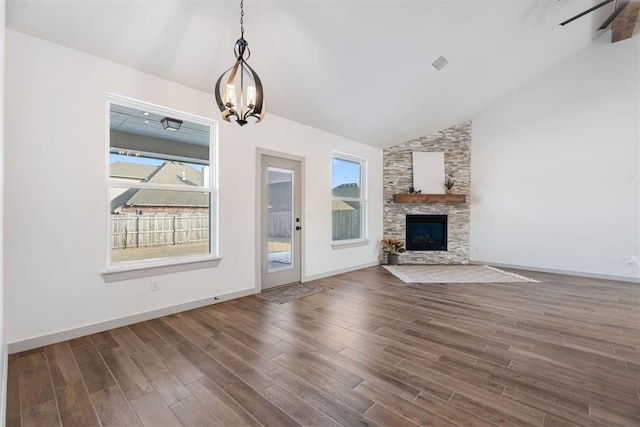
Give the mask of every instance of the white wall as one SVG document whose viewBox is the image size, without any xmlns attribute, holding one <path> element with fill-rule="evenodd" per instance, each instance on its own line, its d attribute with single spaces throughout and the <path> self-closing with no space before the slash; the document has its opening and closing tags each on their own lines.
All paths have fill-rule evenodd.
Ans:
<svg viewBox="0 0 640 427">
<path fill-rule="evenodd" d="M 118 324 L 134 315 L 217 297 L 222 298 L 256 292 L 256 260 L 254 248 L 256 228 L 256 147 L 303 156 L 306 166 L 304 270 L 306 277 L 321 276 L 357 266 L 378 263 L 376 243 L 382 233 L 382 151 L 377 149 L 268 114 L 261 124 L 242 128 L 224 121 L 220 126 L 220 250 L 222 258 L 217 267 L 167 274 L 159 277 L 160 291 L 151 293 L 149 278 L 106 283 L 100 274 L 105 268 L 106 249 L 105 118 L 105 92 L 111 92 L 195 114 L 217 119 L 219 114 L 212 96 L 129 68 L 12 31 L 7 31 L 6 88 L 6 187 L 5 240 L 7 319 L 7 341 L 15 351 L 63 338 L 75 334 Z M 334 149 L 368 159 L 370 171 L 369 192 L 370 200 L 369 245 L 332 251 L 330 220 L 331 153 Z"/>
<path fill-rule="evenodd" d="M 628 257 L 640 255 L 640 129 L 640 37 L 613 44 L 609 43 L 609 34 L 605 34 L 588 47 L 551 69 L 493 108 L 473 120 L 471 254 L 473 261 L 632 280 L 640 279 L 640 267 L 627 264 Z"/>
<path fill-rule="evenodd" d="M 5 341 L 4 279 L 3 228 L 4 204 L 4 117 L 4 71 L 5 31 L 5 16 L 6 2 L 3 0 L 0 4 L 0 420 L 5 420 L 6 406 L 6 398 L 7 360 L 7 349 Z"/>
</svg>

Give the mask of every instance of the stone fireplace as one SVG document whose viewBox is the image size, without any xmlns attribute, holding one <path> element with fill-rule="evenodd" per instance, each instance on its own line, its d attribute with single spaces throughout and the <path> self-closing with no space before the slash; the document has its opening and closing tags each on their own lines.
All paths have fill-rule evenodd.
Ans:
<svg viewBox="0 0 640 427">
<path fill-rule="evenodd" d="M 406 215 L 406 249 L 410 251 L 447 251 L 448 238 L 447 233 L 448 229 L 447 225 L 447 215 Z"/>
<path fill-rule="evenodd" d="M 469 263 L 469 230 L 470 210 L 469 205 L 470 171 L 471 123 L 468 121 L 431 135 L 406 142 L 401 144 L 384 149 L 384 237 L 398 239 L 404 242 L 408 251 L 400 256 L 400 263 L 413 264 L 454 264 Z M 413 185 L 413 170 L 412 153 L 418 151 L 444 152 L 445 176 L 451 176 L 455 182 L 453 193 L 466 196 L 460 201 L 451 201 L 454 197 L 449 198 L 443 195 L 427 201 L 395 202 L 393 196 L 407 193 Z M 412 217 L 421 218 L 438 218 L 442 225 L 442 217 L 446 218 L 446 236 L 442 236 L 445 241 L 432 247 L 413 244 L 429 240 L 438 240 L 440 231 L 432 229 L 433 224 L 419 226 L 417 241 L 411 242 L 407 240 L 407 232 L 411 233 L 412 223 L 407 220 Z"/>
</svg>

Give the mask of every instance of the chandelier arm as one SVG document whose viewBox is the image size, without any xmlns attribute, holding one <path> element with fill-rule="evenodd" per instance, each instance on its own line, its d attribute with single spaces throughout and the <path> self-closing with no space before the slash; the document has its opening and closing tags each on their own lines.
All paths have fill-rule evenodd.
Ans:
<svg viewBox="0 0 640 427">
<path fill-rule="evenodd" d="M 241 58 L 239 58 L 234 65 L 234 66 L 230 68 L 231 72 L 228 79 L 227 80 L 227 84 L 234 81 L 239 65 L 243 62 Z"/>
<path fill-rule="evenodd" d="M 247 41 L 242 36 L 241 38 L 237 40 L 235 45 L 234 46 L 234 54 L 238 60 L 238 58 L 243 58 L 245 61 L 249 59 L 251 54 L 249 46 Z M 247 56 L 245 59 L 244 57 L 246 52 Z"/>
<path fill-rule="evenodd" d="M 220 85 L 221 81 L 224 76 L 231 68 L 227 69 L 218 79 L 215 86 L 214 93 L 215 98 L 219 108 L 225 121 L 230 121 L 229 116 L 229 111 L 225 104 L 220 95 Z"/>
<path fill-rule="evenodd" d="M 223 118 L 224 120 L 229 122 L 231 121 L 230 118 L 232 116 L 236 116 L 234 117 L 238 118 L 238 116 L 236 112 L 234 110 L 230 109 L 226 109 L 226 110 L 222 112 Z"/>
<path fill-rule="evenodd" d="M 255 123 L 257 124 L 258 123 L 262 120 L 263 117 L 259 115 L 253 114 L 253 113 L 249 115 L 248 114 L 247 118 L 252 117 L 256 119 Z"/>
</svg>

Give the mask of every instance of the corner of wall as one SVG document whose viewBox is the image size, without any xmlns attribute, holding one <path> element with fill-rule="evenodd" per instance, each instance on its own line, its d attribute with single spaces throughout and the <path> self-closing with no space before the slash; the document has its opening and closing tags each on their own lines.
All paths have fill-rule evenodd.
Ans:
<svg viewBox="0 0 640 427">
<path fill-rule="evenodd" d="M 471 258 L 497 265 L 518 265 L 526 268 L 576 272 L 582 275 L 639 278 L 640 268 L 629 259 L 640 250 L 640 127 L 638 119 L 640 111 L 640 37 L 613 44 L 598 40 L 550 68 L 474 118 L 472 158 Z"/>
<path fill-rule="evenodd" d="M 8 350 L 5 341 L 4 278 L 4 190 L 4 101 L 4 65 L 5 33 L 6 29 L 5 24 L 5 14 L 6 2 L 2 1 L 0 8 L 0 29 L 1 33 L 0 38 L 0 350 L 1 348 L 0 363 L 2 370 L 0 373 L 0 423 L 4 423 L 6 410 L 7 371 L 8 363 Z"/>
</svg>

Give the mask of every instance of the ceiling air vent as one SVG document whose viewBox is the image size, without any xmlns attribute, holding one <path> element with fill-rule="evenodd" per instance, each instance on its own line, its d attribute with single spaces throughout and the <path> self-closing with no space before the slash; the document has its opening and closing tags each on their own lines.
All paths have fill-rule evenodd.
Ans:
<svg viewBox="0 0 640 427">
<path fill-rule="evenodd" d="M 449 62 L 447 58 L 442 55 L 434 61 L 431 65 L 438 71 L 442 70 Z"/>
</svg>

